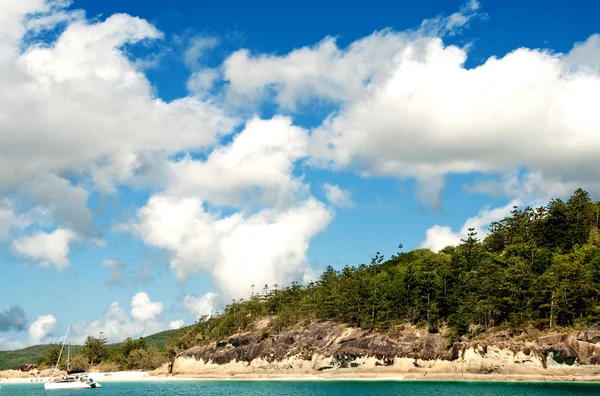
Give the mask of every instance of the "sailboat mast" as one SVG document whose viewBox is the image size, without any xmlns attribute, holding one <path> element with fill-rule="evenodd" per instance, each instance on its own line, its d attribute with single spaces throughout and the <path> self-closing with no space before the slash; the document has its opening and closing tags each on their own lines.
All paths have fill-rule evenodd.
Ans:
<svg viewBox="0 0 600 396">
<path fill-rule="evenodd" d="M 71 354 L 72 334 L 71 328 L 72 324 L 72 309 L 70 312 L 70 318 L 68 330 L 69 334 L 69 342 L 67 354 L 67 374 L 70 370 L 70 360 Z"/>
</svg>

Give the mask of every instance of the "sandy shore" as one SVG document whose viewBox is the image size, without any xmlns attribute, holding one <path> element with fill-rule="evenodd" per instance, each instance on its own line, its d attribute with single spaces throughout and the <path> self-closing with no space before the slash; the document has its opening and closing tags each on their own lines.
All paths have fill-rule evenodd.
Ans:
<svg viewBox="0 0 600 396">
<path fill-rule="evenodd" d="M 414 373 L 403 374 L 387 372 L 365 372 L 361 373 L 339 370 L 339 372 L 323 374 L 325 373 L 312 374 L 300 373 L 296 374 L 288 373 L 254 373 L 195 375 L 178 375 L 174 376 L 152 375 L 147 372 L 136 372 L 90 373 L 90 377 L 100 383 L 127 382 L 202 381 L 240 380 L 249 381 L 336 381 L 342 380 L 357 381 L 406 381 L 417 380 L 434 381 L 438 380 L 443 381 L 454 380 L 465 381 L 514 381 L 537 382 L 600 382 L 600 375 L 587 376 L 583 375 L 502 375 L 498 374 Z M 42 383 L 50 381 L 48 377 L 40 378 L 0 378 L 0 385 L 7 384 L 21 384 Z"/>
</svg>

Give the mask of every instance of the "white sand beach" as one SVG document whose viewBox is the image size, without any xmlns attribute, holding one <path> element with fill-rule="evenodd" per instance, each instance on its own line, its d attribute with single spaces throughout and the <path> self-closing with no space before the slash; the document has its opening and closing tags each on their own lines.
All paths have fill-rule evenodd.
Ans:
<svg viewBox="0 0 600 396">
<path fill-rule="evenodd" d="M 479 374 L 455 373 L 401 373 L 385 370 L 377 370 L 358 372 L 354 370 L 342 370 L 326 373 L 292 373 L 288 372 L 220 373 L 211 372 L 204 375 L 200 374 L 188 375 L 155 375 L 146 371 L 94 372 L 89 373 L 90 377 L 99 383 L 124 382 L 203 381 L 239 380 L 250 381 L 328 381 L 335 380 L 364 381 L 441 380 L 486 381 L 495 381 L 574 382 L 600 382 L 600 375 L 554 375 L 545 373 L 525 375 Z M 13 378 L 2 376 L 7 372 L 0 372 L 0 385 L 42 383 L 50 381 L 50 377 L 37 377 Z"/>
</svg>

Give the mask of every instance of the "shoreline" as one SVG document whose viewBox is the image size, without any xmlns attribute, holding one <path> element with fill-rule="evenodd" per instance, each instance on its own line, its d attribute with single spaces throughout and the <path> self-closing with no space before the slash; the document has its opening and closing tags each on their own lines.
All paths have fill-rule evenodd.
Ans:
<svg viewBox="0 0 600 396">
<path fill-rule="evenodd" d="M 551 373 L 545 374 L 489 374 L 445 373 L 404 373 L 382 372 L 366 372 L 360 373 L 354 372 L 322 373 L 242 373 L 220 374 L 215 373 L 178 375 L 152 375 L 148 372 L 124 372 L 98 373 L 90 372 L 90 376 L 99 383 L 126 382 L 161 382 L 184 381 L 315 381 L 441 381 L 488 382 L 525 382 L 600 383 L 600 375 L 555 375 Z M 50 377 L 34 378 L 5 378 L 0 378 L 0 385 L 25 384 L 42 384 L 49 381 Z"/>
</svg>

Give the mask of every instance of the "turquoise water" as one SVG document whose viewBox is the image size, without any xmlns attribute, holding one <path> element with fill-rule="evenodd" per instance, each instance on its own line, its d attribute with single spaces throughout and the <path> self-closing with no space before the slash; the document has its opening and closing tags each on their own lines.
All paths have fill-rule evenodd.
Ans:
<svg viewBox="0 0 600 396">
<path fill-rule="evenodd" d="M 82 395 L 111 396 L 148 396 L 169 395 L 262 396 L 341 396 L 358 395 L 379 396 L 402 395 L 418 396 L 473 395 L 484 396 L 499 395 L 503 396 L 544 395 L 600 395 L 600 384 L 572 383 L 522 383 L 470 382 L 450 381 L 446 382 L 404 381 L 317 381 L 305 382 L 253 381 L 196 381 L 190 382 L 107 383 L 99 390 L 63 390 L 45 391 L 42 384 L 14 385 L 2 385 L 0 395 L 23 396 L 44 395 L 61 396 L 65 395 L 74 396 Z"/>
</svg>

